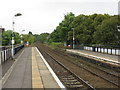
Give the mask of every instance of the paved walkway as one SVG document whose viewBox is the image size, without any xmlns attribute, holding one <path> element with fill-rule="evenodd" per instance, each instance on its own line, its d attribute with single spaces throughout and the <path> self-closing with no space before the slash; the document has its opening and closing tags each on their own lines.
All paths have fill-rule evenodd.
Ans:
<svg viewBox="0 0 120 90">
<path fill-rule="evenodd" d="M 15 60 L 9 59 L 11 60 L 6 60 L 5 63 L 2 64 L 2 75 L 3 77 L 8 70 L 13 64 L 15 61 Z M 15 59 L 19 58 L 18 57 L 24 49 L 23 47 L 23 49 L 16 53 L 14 57 Z"/>
<path fill-rule="evenodd" d="M 8 78 L 3 86 L 3 88 L 31 88 L 32 82 L 32 73 L 31 75 L 32 71 L 31 66 L 32 57 L 31 59 L 32 53 L 32 51 L 30 47 L 29 48 L 25 48 L 21 54 L 16 60 L 12 66 L 13 69 L 11 70 L 11 74 L 8 74 L 7 78 L 8 76 Z"/>
<path fill-rule="evenodd" d="M 52 76 L 56 76 L 52 74 L 55 72 L 51 72 L 50 67 L 47 66 L 50 66 L 46 64 L 49 64 L 44 60 L 42 59 L 44 59 L 40 52 L 36 49 L 38 48 L 32 47 L 28 47 L 23 50 L 23 51 L 19 56 L 11 67 L 4 76 L 3 81 L 3 89 L 8 88 L 26 88 L 31 90 L 31 88 L 38 88 L 43 90 L 44 89 L 58 89 L 60 90 L 61 87 L 64 87 L 57 77 L 58 76 L 54 77 Z"/>
</svg>

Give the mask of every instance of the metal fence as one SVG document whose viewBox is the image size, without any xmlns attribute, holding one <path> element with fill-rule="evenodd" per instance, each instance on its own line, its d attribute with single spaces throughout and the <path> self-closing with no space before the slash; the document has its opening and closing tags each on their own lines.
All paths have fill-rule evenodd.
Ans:
<svg viewBox="0 0 120 90">
<path fill-rule="evenodd" d="M 11 59 L 12 57 L 12 49 L 10 47 L 6 49 L 4 49 L 1 51 L 0 52 L 0 64 L 4 63 L 5 61 Z M 17 45 L 14 49 L 14 54 L 15 54 L 21 49 L 25 46 L 23 45 L 19 45 L 18 47 Z"/>
<path fill-rule="evenodd" d="M 108 48 L 104 48 L 96 47 L 92 47 L 84 46 L 84 50 L 87 50 L 97 52 L 109 54 L 116 55 L 120 55 L 120 49 L 116 49 Z"/>
</svg>

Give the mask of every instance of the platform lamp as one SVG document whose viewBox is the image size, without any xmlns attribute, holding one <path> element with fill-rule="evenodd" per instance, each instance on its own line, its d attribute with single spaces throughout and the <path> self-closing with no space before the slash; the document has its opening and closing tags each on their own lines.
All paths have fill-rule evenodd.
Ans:
<svg viewBox="0 0 120 90">
<path fill-rule="evenodd" d="M 12 35 L 12 43 L 11 41 L 12 45 L 12 59 L 14 59 L 14 42 L 15 44 L 14 37 L 14 23 L 15 25 L 14 19 L 15 17 L 23 15 L 20 13 L 18 13 L 13 16 L 12 28 L 13 26 Z"/>
<path fill-rule="evenodd" d="M 24 30 L 21 31 L 21 44 L 23 44 L 23 34 L 22 36 L 23 33 L 22 32 L 26 31 Z"/>
</svg>

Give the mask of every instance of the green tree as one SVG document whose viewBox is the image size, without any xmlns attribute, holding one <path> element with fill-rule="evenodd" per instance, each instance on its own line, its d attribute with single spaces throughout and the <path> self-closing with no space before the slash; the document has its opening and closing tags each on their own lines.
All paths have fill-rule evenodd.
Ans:
<svg viewBox="0 0 120 90">
<path fill-rule="evenodd" d="M 4 46 L 12 44 L 11 43 L 12 35 L 12 31 L 8 30 L 9 31 L 4 31 L 2 35 L 2 45 Z"/>
<path fill-rule="evenodd" d="M 27 33 L 29 34 L 23 35 L 23 39 L 24 43 L 30 42 L 29 43 L 29 44 L 33 44 L 35 41 L 35 37 L 32 33 L 32 32 Z"/>
<path fill-rule="evenodd" d="M 15 38 L 14 36 L 15 44 L 19 44 L 21 39 L 20 40 L 20 36 L 19 33 L 15 32 L 14 31 Z"/>
<path fill-rule="evenodd" d="M 49 41 L 52 42 L 67 42 L 68 44 L 72 44 L 73 34 L 73 29 L 71 28 L 74 28 L 75 39 L 75 43 L 78 44 L 82 44 L 86 45 L 84 44 L 90 45 L 94 44 L 109 45 L 115 45 L 117 43 L 118 46 L 119 39 L 118 39 L 120 35 L 119 34 L 117 30 L 117 26 L 119 24 L 120 26 L 120 23 L 118 21 L 118 17 L 117 15 L 113 16 L 106 14 L 101 14 L 85 15 L 81 14 L 75 17 L 76 16 L 72 13 L 67 13 L 64 17 L 64 18 L 59 24 L 56 28 L 50 35 Z"/>
<path fill-rule="evenodd" d="M 43 43 L 47 42 L 47 41 L 49 37 L 49 33 L 42 33 L 41 35 L 40 33 L 39 40 L 42 44 Z"/>
<path fill-rule="evenodd" d="M 40 35 L 38 34 L 34 34 L 35 40 L 35 42 L 39 42 L 40 41 L 39 38 Z"/>
<path fill-rule="evenodd" d="M 2 35 L 2 44 L 3 46 L 10 45 L 11 45 L 12 35 L 12 31 L 10 30 L 6 30 L 8 31 L 4 31 Z M 20 37 L 19 33 L 15 32 L 14 31 L 14 36 L 15 44 L 19 44 L 20 42 Z"/>
<path fill-rule="evenodd" d="M 108 45 L 118 45 L 119 38 L 117 37 L 120 35 L 117 30 L 117 26 L 119 22 L 118 21 L 118 17 L 116 16 L 114 16 L 110 18 L 105 20 L 106 21 L 101 22 L 103 23 L 97 27 L 97 31 L 93 34 L 95 42 L 97 43 L 95 44 Z"/>
<path fill-rule="evenodd" d="M 64 19 L 60 24 L 59 22 L 59 26 L 57 26 L 55 30 L 51 33 L 50 38 L 49 40 L 55 42 L 67 42 L 68 36 L 68 32 L 71 31 L 72 25 L 72 23 L 75 17 L 73 13 L 71 11 L 69 14 L 68 12 L 65 16 L 64 14 Z"/>
<path fill-rule="evenodd" d="M 35 37 L 33 35 L 29 34 L 28 36 L 28 40 L 29 44 L 33 44 L 35 41 Z"/>
</svg>

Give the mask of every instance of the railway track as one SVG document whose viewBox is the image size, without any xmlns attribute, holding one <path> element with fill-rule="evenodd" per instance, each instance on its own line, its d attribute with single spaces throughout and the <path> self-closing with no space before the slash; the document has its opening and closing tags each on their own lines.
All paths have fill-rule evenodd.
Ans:
<svg viewBox="0 0 120 90">
<path fill-rule="evenodd" d="M 79 64 L 72 61 L 69 61 L 80 67 L 81 68 L 85 69 L 87 71 L 99 77 L 102 78 L 105 80 L 117 86 L 120 87 L 119 81 L 120 82 L 120 73 L 118 73 L 116 72 L 116 73 L 115 72 L 110 72 L 103 69 L 94 66 L 90 66 L 90 67 L 87 65 L 84 64 L 83 62 L 79 62 L 83 64 Z M 66 55 L 61 52 L 59 52 L 60 56 L 64 55 L 67 60 Z M 83 67 L 83 65 L 85 66 Z M 96 72 L 96 70 L 98 71 Z M 101 73 L 103 73 L 101 74 Z M 90 67 L 91 67 L 91 68 Z M 112 77 L 112 78 L 111 77 Z"/>
<path fill-rule="evenodd" d="M 96 69 L 100 71 L 95 72 L 97 71 L 93 68 L 94 67 L 90 68 L 88 66 L 81 64 L 81 66 L 67 59 L 70 59 L 62 53 L 54 52 L 50 49 L 46 47 L 45 46 L 41 46 L 46 48 L 43 49 L 47 48 L 45 49 L 47 49 L 47 52 L 44 50 L 41 50 L 44 48 L 40 48 L 38 45 L 37 47 L 43 52 L 44 51 L 44 53 L 46 53 L 49 57 L 50 59 L 50 57 L 55 61 L 61 65 L 63 66 L 61 67 L 67 68 L 65 69 L 73 74 L 71 74 L 63 75 L 65 74 L 61 75 L 63 74 L 60 75 L 58 74 L 59 77 L 61 77 L 61 81 L 63 81 L 66 87 L 71 87 L 69 88 L 73 87 L 77 87 L 76 88 L 84 86 L 85 85 L 79 84 L 78 86 L 78 80 L 79 82 L 78 76 L 81 80 L 79 81 L 87 82 L 87 79 L 86 81 L 80 78 L 80 76 L 76 74 L 76 73 L 72 71 L 60 62 L 57 60 L 55 59 L 57 59 L 54 54 L 55 54 L 60 57 L 64 58 L 64 60 L 69 61 L 75 65 L 80 67 L 78 68 L 81 68 L 86 71 L 90 73 L 91 73 L 91 74 L 103 79 L 108 82 L 114 85 L 113 86 L 113 87 L 117 88 L 115 87 L 120 87 L 118 83 L 119 76 L 118 78 L 117 75 L 112 74 L 98 69 Z M 94 89 L 91 85 L 87 83 L 85 84 L 88 84 L 89 88 L 92 87 L 90 88 Z M 58 73 L 61 72 L 61 73 L 63 72 L 59 70 Z M 74 79 L 72 75 L 74 75 L 75 78 Z M 51 56 L 51 53 L 55 53 L 53 54 Z M 95 86 L 95 87 L 99 88 L 96 86 Z M 50 62 L 49 60 L 48 62 Z"/>
<path fill-rule="evenodd" d="M 101 67 L 99 66 L 99 63 L 97 63 L 97 65 L 94 64 L 94 66 L 91 67 L 93 67 L 99 69 L 101 71 L 108 73 L 109 74 L 120 78 L 120 70 L 118 66 L 117 70 L 112 70 L 112 68 L 111 69 L 108 69 L 104 67 Z M 66 55 L 68 54 L 68 55 L 79 59 L 80 60 L 91 63 L 89 61 L 83 60 L 88 58 L 83 58 L 83 59 L 80 58 L 82 56 L 76 55 L 76 54 L 72 54 L 68 52 L 68 51 Z M 96 67 L 97 66 L 97 67 Z"/>
<path fill-rule="evenodd" d="M 91 90 L 97 90 L 88 83 L 84 80 L 78 76 L 73 72 L 70 70 L 65 66 L 61 63 L 59 62 L 47 52 L 46 52 L 42 49 L 38 47 L 38 48 L 43 55 L 44 56 L 48 57 L 47 58 L 46 60 L 47 60 L 50 65 L 51 65 L 55 72 L 63 83 L 68 90 L 72 88 L 73 89 L 88 90 L 88 89 Z M 49 57 L 49 61 L 48 59 Z"/>
</svg>

